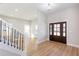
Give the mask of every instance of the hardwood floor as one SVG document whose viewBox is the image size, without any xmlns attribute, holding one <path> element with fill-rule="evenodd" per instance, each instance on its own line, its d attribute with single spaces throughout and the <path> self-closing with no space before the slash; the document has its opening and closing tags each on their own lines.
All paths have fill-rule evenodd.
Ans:
<svg viewBox="0 0 79 59">
<path fill-rule="evenodd" d="M 49 41 L 45 41 L 47 42 L 44 42 L 38 45 L 38 48 L 36 52 L 35 50 L 35 52 L 30 55 L 32 56 L 79 56 L 79 48 L 75 48 L 75 47 L 68 46 L 65 44 L 57 42 Z"/>
</svg>

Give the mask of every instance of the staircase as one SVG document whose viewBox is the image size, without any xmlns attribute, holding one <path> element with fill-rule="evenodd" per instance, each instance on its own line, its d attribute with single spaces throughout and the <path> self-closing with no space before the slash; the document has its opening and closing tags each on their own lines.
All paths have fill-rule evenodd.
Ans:
<svg viewBox="0 0 79 59">
<path fill-rule="evenodd" d="M 21 32 L 14 27 L 10 24 L 3 20 L 0 20 L 0 51 L 3 50 L 4 51 L 8 51 L 12 53 L 15 53 L 15 55 L 20 55 L 18 56 L 22 55 L 25 55 L 24 50 L 24 33 Z M 1 53 L 0 52 L 0 54 L 1 54 Z"/>
</svg>

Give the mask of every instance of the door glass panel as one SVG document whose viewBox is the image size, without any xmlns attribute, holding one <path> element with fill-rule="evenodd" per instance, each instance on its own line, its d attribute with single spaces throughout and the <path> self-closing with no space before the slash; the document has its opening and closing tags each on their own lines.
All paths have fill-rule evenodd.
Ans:
<svg viewBox="0 0 79 59">
<path fill-rule="evenodd" d="M 63 28 L 63 32 L 65 32 L 65 28 Z"/>
<path fill-rule="evenodd" d="M 61 32 L 60 31 L 60 27 L 56 29 L 58 30 L 57 31 Z"/>
<path fill-rule="evenodd" d="M 11 43 L 11 38 L 12 34 L 11 36 L 12 32 L 10 26 L 9 29 L 9 38 Z"/>
<path fill-rule="evenodd" d="M 50 29 L 50 32 L 52 32 L 52 29 Z"/>
<path fill-rule="evenodd" d="M 8 26 L 6 26 L 6 42 L 8 39 Z"/>
<path fill-rule="evenodd" d="M 63 34 L 64 38 L 66 35 L 65 31 L 66 31 L 65 27 L 66 25 L 67 24 L 63 23 Z"/>
<path fill-rule="evenodd" d="M 56 35 L 56 32 L 54 32 L 54 35 Z"/>
<path fill-rule="evenodd" d="M 50 29 L 50 32 L 52 32 L 52 29 Z"/>
<path fill-rule="evenodd" d="M 57 27 L 60 27 L 60 24 L 57 24 Z"/>
<path fill-rule="evenodd" d="M 64 22 L 63 27 L 65 27 L 65 23 Z"/>
<path fill-rule="evenodd" d="M 5 43 L 6 37 L 6 25 L 7 24 L 3 23 L 3 37 Z"/>
<path fill-rule="evenodd" d="M 56 28 L 56 26 L 58 25 L 54 24 L 54 28 Z"/>
<path fill-rule="evenodd" d="M 54 28 L 54 32 L 55 31 L 58 29 Z"/>
<path fill-rule="evenodd" d="M 52 25 L 50 25 L 50 35 L 52 35 Z"/>
<path fill-rule="evenodd" d="M 52 28 L 52 25 L 50 25 L 50 28 Z"/>
<path fill-rule="evenodd" d="M 60 32 L 57 32 L 57 36 L 60 36 Z"/>
<path fill-rule="evenodd" d="M 50 35 L 52 35 L 52 32 L 50 32 Z"/>
<path fill-rule="evenodd" d="M 65 32 L 63 32 L 63 36 L 65 36 Z"/>
</svg>

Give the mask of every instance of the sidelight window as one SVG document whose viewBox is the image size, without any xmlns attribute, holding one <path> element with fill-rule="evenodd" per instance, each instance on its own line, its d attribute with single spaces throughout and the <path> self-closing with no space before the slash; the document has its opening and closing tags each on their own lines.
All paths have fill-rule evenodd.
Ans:
<svg viewBox="0 0 79 59">
<path fill-rule="evenodd" d="M 50 25 L 50 35 L 52 35 L 52 25 Z"/>
</svg>

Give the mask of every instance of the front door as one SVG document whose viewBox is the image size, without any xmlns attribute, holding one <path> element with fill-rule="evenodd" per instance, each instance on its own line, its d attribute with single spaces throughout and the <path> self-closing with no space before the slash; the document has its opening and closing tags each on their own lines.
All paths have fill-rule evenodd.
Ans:
<svg viewBox="0 0 79 59">
<path fill-rule="evenodd" d="M 66 37 L 67 35 L 66 30 L 67 26 L 66 28 L 66 22 L 58 22 L 56 23 L 50 23 L 49 26 L 49 30 L 50 40 L 53 41 L 58 41 L 59 42 L 66 43 Z"/>
</svg>

